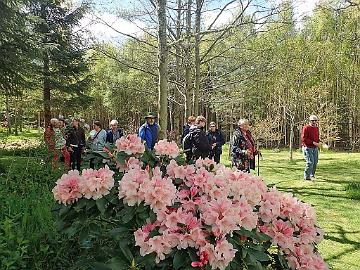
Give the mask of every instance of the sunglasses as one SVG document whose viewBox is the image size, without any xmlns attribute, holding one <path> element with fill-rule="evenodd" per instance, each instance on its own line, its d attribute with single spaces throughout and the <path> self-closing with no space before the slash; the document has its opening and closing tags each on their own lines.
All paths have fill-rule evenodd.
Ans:
<svg viewBox="0 0 360 270">
<path fill-rule="evenodd" d="M 217 127 L 215 126 L 210 126 L 210 128 Z"/>
<path fill-rule="evenodd" d="M 313 122 L 317 122 L 317 120 L 310 120 Z"/>
</svg>

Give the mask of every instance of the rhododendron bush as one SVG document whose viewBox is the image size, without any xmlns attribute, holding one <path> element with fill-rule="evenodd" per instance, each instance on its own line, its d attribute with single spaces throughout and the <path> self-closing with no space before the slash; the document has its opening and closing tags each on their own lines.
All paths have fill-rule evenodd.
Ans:
<svg viewBox="0 0 360 270">
<path fill-rule="evenodd" d="M 328 269 L 317 251 L 316 245 L 322 240 L 323 233 L 316 223 L 315 211 L 312 207 L 289 194 L 280 192 L 275 188 L 269 189 L 262 180 L 258 177 L 216 164 L 211 159 L 197 160 L 195 164 L 185 165 L 179 156 L 179 150 L 175 142 L 159 141 L 152 152 L 148 151 L 134 134 L 118 139 L 113 150 L 107 152 L 107 156 L 102 154 L 109 162 L 105 167 L 98 170 L 86 169 L 81 172 L 71 171 L 60 178 L 53 190 L 54 197 L 58 202 L 59 229 L 71 239 L 77 238 L 84 269 L 288 269 L 315 270 Z"/>
</svg>

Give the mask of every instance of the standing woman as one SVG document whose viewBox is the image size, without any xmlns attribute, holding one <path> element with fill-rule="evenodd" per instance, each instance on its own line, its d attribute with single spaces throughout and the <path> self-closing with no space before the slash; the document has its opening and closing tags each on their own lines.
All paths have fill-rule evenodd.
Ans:
<svg viewBox="0 0 360 270">
<path fill-rule="evenodd" d="M 61 153 L 64 158 L 64 172 L 67 173 L 70 167 L 70 154 L 67 149 L 65 135 L 61 128 L 63 127 L 62 121 L 58 120 L 56 126 L 52 129 L 54 130 L 55 144 L 55 150 L 54 161 L 56 169 L 58 165 L 58 161 L 60 153 Z"/>
<path fill-rule="evenodd" d="M 56 159 L 55 142 L 55 133 L 54 129 L 57 125 L 58 120 L 56 118 L 52 118 L 49 123 L 49 124 L 46 128 L 44 134 L 44 140 L 47 146 L 48 150 L 48 154 L 49 154 L 48 158 L 49 162 L 51 158 L 52 168 L 54 170 L 55 170 L 57 161 Z"/>
<path fill-rule="evenodd" d="M 103 149 L 104 149 L 106 142 L 107 133 L 106 132 L 102 127 L 101 123 L 99 121 L 95 121 L 93 125 L 94 128 L 95 129 L 90 132 L 89 143 L 90 141 L 91 145 L 90 147 L 93 152 L 97 152 L 104 151 Z M 94 159 L 90 159 L 90 168 L 94 169 L 95 168 Z"/>
<path fill-rule="evenodd" d="M 79 172 L 81 169 L 81 155 L 85 145 L 85 135 L 84 131 L 79 125 L 79 120 L 78 118 L 74 118 L 71 123 L 71 126 L 67 132 L 66 137 L 66 144 L 68 148 L 68 150 L 70 154 L 70 161 L 72 169 L 75 170 L 75 167 Z"/>
<path fill-rule="evenodd" d="M 248 119 L 240 119 L 238 123 L 238 127 L 234 132 L 232 142 L 233 142 L 231 150 L 232 156 L 232 165 L 236 167 L 240 170 L 250 173 L 250 169 L 255 169 L 255 157 L 258 152 L 256 148 L 255 141 L 252 136 L 249 130 L 250 126 Z"/>
<path fill-rule="evenodd" d="M 212 159 L 217 163 L 219 163 L 222 152 L 222 147 L 225 143 L 225 141 L 222 132 L 216 127 L 216 123 L 214 122 L 210 122 L 210 125 L 209 130 L 207 133 L 207 137 L 211 146 L 210 155 L 209 153 L 209 158 Z"/>
</svg>

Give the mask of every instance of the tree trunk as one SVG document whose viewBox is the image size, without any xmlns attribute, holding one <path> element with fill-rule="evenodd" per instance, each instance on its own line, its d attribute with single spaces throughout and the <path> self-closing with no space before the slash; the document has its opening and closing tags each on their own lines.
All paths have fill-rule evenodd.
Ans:
<svg viewBox="0 0 360 270">
<path fill-rule="evenodd" d="M 181 84 L 182 80 L 181 75 L 181 57 L 180 59 L 181 50 L 180 45 L 176 45 L 176 77 L 177 85 L 175 86 L 174 93 L 174 97 L 173 97 L 176 102 L 173 102 L 173 121 L 175 137 L 176 142 L 179 141 L 180 127 L 180 113 L 181 107 L 180 109 L 180 104 L 177 103 L 178 102 L 180 103 L 180 97 L 179 90 L 177 89 Z M 177 13 L 176 32 L 176 36 L 177 40 L 180 40 L 181 36 L 181 18 L 182 4 L 182 0 L 177 0 L 177 6 L 178 10 Z"/>
<path fill-rule="evenodd" d="M 167 132 L 168 110 L 167 112 L 168 98 L 168 52 L 167 43 L 166 20 L 166 0 L 158 0 L 157 3 L 158 27 L 158 68 L 159 76 L 158 87 L 159 97 L 158 101 L 159 123 L 160 127 L 159 138 L 161 139 L 166 138 Z"/>
<path fill-rule="evenodd" d="M 195 21 L 195 77 L 194 98 L 194 113 L 195 115 L 199 115 L 199 103 L 200 81 L 200 40 L 201 15 L 201 12 L 203 0 L 196 0 L 196 4 Z"/>
<path fill-rule="evenodd" d="M 6 96 L 5 102 L 6 108 L 5 117 L 6 115 L 7 126 L 8 134 L 11 134 L 11 127 L 10 110 L 9 93 L 9 92 L 5 94 Z"/>
<path fill-rule="evenodd" d="M 188 117 L 192 114 L 192 96 L 191 91 L 192 93 L 191 71 L 191 14 L 192 0 L 188 0 L 187 4 L 186 23 L 186 35 L 187 39 L 185 47 L 184 57 L 185 65 L 185 119 L 186 117 L 185 121 L 186 123 Z"/>
<path fill-rule="evenodd" d="M 46 126 L 50 123 L 51 115 L 51 110 L 50 106 L 51 94 L 50 95 L 51 89 L 49 77 L 50 76 L 49 65 L 49 58 L 46 52 L 45 51 L 43 62 L 44 60 L 43 73 L 43 100 L 44 112 L 44 116 L 45 126 Z"/>
</svg>

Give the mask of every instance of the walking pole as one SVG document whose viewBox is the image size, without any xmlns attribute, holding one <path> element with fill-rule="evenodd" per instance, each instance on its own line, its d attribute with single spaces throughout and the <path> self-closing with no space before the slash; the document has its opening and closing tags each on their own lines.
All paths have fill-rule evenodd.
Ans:
<svg viewBox="0 0 360 270">
<path fill-rule="evenodd" d="M 258 150 L 258 156 L 257 154 L 258 158 L 258 168 L 257 173 L 258 171 L 258 175 L 259 177 L 259 172 L 260 166 L 259 162 L 260 158 L 259 159 L 260 155 L 260 153 Z"/>
</svg>

